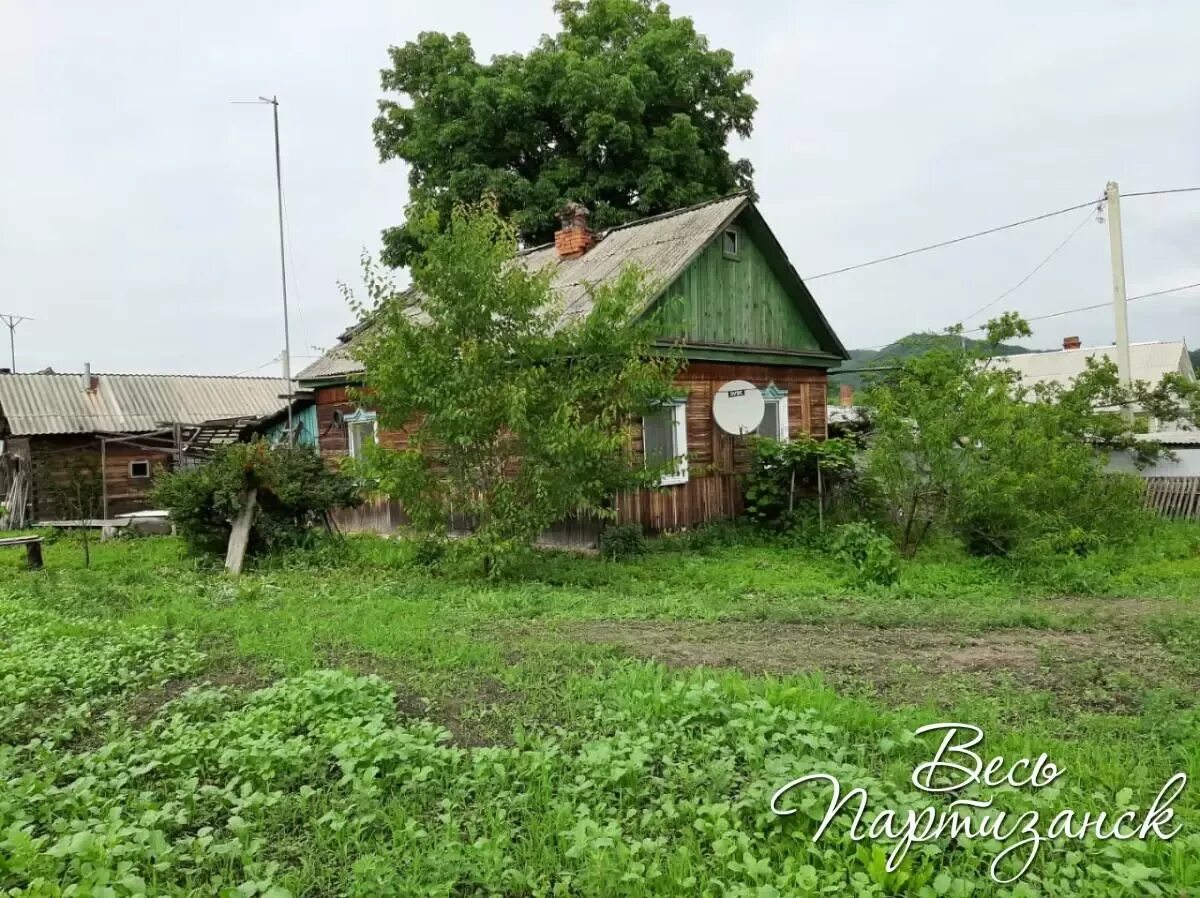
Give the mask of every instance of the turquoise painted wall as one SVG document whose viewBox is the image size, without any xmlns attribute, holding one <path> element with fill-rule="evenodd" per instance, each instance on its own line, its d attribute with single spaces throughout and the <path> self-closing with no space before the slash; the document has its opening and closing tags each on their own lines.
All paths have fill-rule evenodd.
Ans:
<svg viewBox="0 0 1200 898">
<path fill-rule="evenodd" d="M 294 410 L 293 417 L 299 428 L 297 435 L 297 445 L 318 446 L 316 405 L 310 405 L 302 409 Z M 266 439 L 270 442 L 277 442 L 284 439 L 286 432 L 286 417 L 266 431 Z"/>
</svg>

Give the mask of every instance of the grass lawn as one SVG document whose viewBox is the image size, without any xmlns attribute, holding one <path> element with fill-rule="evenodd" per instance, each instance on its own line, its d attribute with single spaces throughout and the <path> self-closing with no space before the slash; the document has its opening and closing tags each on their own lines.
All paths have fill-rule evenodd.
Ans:
<svg viewBox="0 0 1200 898">
<path fill-rule="evenodd" d="M 72 539 L 47 545 L 45 571 L 24 572 L 20 552 L 0 552 L 0 895 L 684 896 L 901 895 L 1185 895 L 1200 889 L 1200 802 L 1190 784 L 1176 800 L 1173 840 L 1049 839 L 1019 882 L 1000 886 L 988 874 L 1001 843 L 948 836 L 912 846 L 895 871 L 885 869 L 890 840 L 852 839 L 846 812 L 814 843 L 831 792 L 813 786 L 787 794 L 788 818 L 771 813 L 771 794 L 797 776 L 823 771 L 870 793 L 869 813 L 947 807 L 951 797 L 920 792 L 910 780 L 914 767 L 933 757 L 937 738 L 912 734 L 919 725 L 956 720 L 985 730 L 984 759 L 1047 756 L 1065 772 L 1047 788 L 968 786 L 961 794 L 1012 813 L 1038 811 L 1042 833 L 1057 812 L 1144 810 L 1174 773 L 1200 774 L 1200 527 L 1162 526 L 1145 533 L 1133 548 L 1048 564 L 982 562 L 936 546 L 904 566 L 895 587 L 860 587 L 829 557 L 784 545 L 745 545 L 717 536 L 666 541 L 629 563 L 548 553 L 504 581 L 486 582 L 417 567 L 410 545 L 362 537 L 286 557 L 233 580 L 187 557 L 176 539 L 146 538 L 93 545 L 90 570 Z M 1021 868 L 1029 851 L 1014 851 L 996 870 L 1002 880 Z"/>
</svg>

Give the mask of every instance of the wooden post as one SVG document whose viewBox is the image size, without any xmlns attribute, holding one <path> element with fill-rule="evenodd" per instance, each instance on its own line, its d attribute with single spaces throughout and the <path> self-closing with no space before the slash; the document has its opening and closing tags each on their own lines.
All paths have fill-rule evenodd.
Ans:
<svg viewBox="0 0 1200 898">
<path fill-rule="evenodd" d="M 101 520 L 109 520 L 108 505 L 106 453 L 107 440 L 102 436 L 100 437 L 101 447 L 101 455 L 100 472 L 102 484 L 102 499 Z"/>
<path fill-rule="evenodd" d="M 225 565 L 227 571 L 234 574 L 240 574 L 243 565 L 256 506 L 257 488 L 255 487 L 244 492 L 244 507 L 233 523 L 227 550 Z"/>
<path fill-rule="evenodd" d="M 42 541 L 38 539 L 26 543 L 27 565 L 28 569 L 33 570 L 38 570 L 43 568 Z"/>
</svg>

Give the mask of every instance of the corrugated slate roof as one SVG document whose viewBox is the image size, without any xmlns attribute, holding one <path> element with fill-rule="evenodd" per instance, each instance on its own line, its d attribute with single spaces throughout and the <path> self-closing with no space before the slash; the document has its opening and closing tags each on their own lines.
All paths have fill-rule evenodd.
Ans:
<svg viewBox="0 0 1200 898">
<path fill-rule="evenodd" d="M 1006 364 L 1018 372 L 1023 385 L 1031 387 L 1039 383 L 1057 382 L 1065 386 L 1085 371 L 1087 359 L 1091 358 L 1116 360 L 1116 347 L 1112 345 L 1041 353 L 1027 353 L 997 357 L 993 361 L 1000 364 Z M 1185 342 L 1181 340 L 1130 343 L 1131 376 L 1133 380 L 1144 380 L 1156 385 L 1166 373 L 1175 372 L 1195 377 Z"/>
<path fill-rule="evenodd" d="M 524 250 L 517 258 L 530 270 L 552 269 L 551 286 L 564 303 L 563 320 L 586 316 L 591 310 L 591 296 L 588 287 L 596 287 L 616 278 L 627 264 L 633 263 L 664 285 L 672 281 L 718 232 L 750 203 L 748 194 L 740 193 L 702 204 L 639 220 L 610 230 L 598 236 L 597 243 L 582 256 L 570 259 L 560 259 L 552 243 Z M 362 372 L 363 366 L 347 355 L 353 344 L 352 338 L 332 349 L 297 375 L 299 381 L 316 381 Z"/>
<path fill-rule="evenodd" d="M 92 374 L 95 390 L 85 390 L 83 374 L 0 374 L 0 413 L 7 421 L 10 432 L 15 436 L 97 432 L 130 433 L 149 432 L 167 423 L 197 425 L 213 420 L 241 417 L 262 417 L 283 408 L 286 402 L 278 397 L 287 392 L 286 381 L 276 378 L 215 377 L 174 375 Z"/>
<path fill-rule="evenodd" d="M 1134 435 L 1135 439 L 1145 442 L 1158 442 L 1168 446 L 1200 446 L 1200 430 L 1172 430 L 1170 431 L 1161 431 Z"/>
</svg>

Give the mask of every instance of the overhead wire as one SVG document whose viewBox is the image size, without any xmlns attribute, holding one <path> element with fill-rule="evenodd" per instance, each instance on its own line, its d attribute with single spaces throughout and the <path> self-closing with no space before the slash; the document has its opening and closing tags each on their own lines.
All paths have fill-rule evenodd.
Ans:
<svg viewBox="0 0 1200 898">
<path fill-rule="evenodd" d="M 1043 315 L 1030 317 L 1023 319 L 1028 322 L 1040 321 L 1064 316 L 1075 313 L 1112 307 L 1112 300 L 1054 312 Z M 1182 292 L 1186 290 L 1200 288 L 1200 281 L 1155 291 L 1140 294 L 1127 298 L 1126 302 L 1132 302 L 1145 300 Z M 856 368 L 839 368 L 830 370 L 829 374 L 842 374 L 896 370 L 896 365 Z M 963 334 L 976 333 L 986 330 L 986 326 L 979 326 L 962 332 Z"/>
<path fill-rule="evenodd" d="M 1093 209 L 1100 210 L 1107 198 L 1103 195 L 1093 202 L 1079 204 L 937 243 L 806 277 L 808 281 L 860 269 L 958 243 L 1043 220 L 1083 208 Z M 1065 239 L 1027 275 L 998 297 L 964 318 L 965 323 L 1007 297 L 1030 279 L 1069 243 L 1087 221 L 1086 216 Z M 1120 198 L 1130 198 L 1185 193 L 1200 192 L 1200 186 L 1183 187 L 1121 193 Z M 1026 319 L 1033 321 L 1101 308 L 1109 304 L 1103 303 Z M 1154 293 L 1128 298 L 1127 302 L 1148 298 L 1162 293 Z M 868 350 L 885 349 L 891 342 L 862 348 Z M 1168 293 L 1187 288 L 1191 285 L 1164 291 Z M 983 326 L 963 332 L 970 333 L 981 331 Z"/>
<path fill-rule="evenodd" d="M 1091 209 L 1104 200 L 1102 198 L 1070 206 L 1017 221 L 890 255 L 881 257 L 864 262 L 804 277 L 805 282 L 864 268 L 952 245 L 1040 221 L 1085 208 Z"/>
<path fill-rule="evenodd" d="M 1090 208 L 1086 215 L 1059 244 L 1019 281 L 998 296 L 964 318 L 965 323 L 1005 299 L 1030 280 L 1064 248 L 1079 232 L 1092 217 L 1092 212 Z"/>
</svg>

